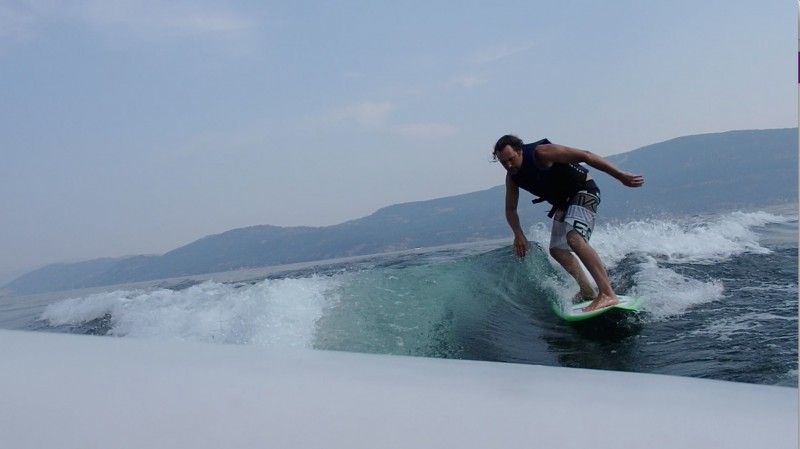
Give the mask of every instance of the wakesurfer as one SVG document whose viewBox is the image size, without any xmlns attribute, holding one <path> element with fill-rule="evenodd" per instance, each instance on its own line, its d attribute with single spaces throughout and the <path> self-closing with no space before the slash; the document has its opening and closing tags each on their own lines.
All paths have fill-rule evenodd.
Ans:
<svg viewBox="0 0 800 449">
<path fill-rule="evenodd" d="M 505 216 L 514 234 L 514 253 L 519 257 L 525 257 L 528 249 L 528 241 L 522 229 L 517 209 L 520 187 L 538 197 L 533 203 L 548 201 L 552 206 L 548 216 L 553 218 L 549 253 L 577 282 L 580 289 L 573 300 L 592 299 L 591 303 L 582 309 L 586 312 L 615 305 L 619 303 L 601 259 L 589 242 L 594 226 L 597 208 L 600 203 L 600 190 L 588 170 L 581 163 L 606 173 L 629 187 L 641 187 L 644 182 L 643 176 L 622 171 L 605 159 L 591 152 L 551 143 L 547 138 L 527 145 L 515 135 L 505 135 L 498 140 L 493 151 L 494 160 L 499 162 L 507 172 L 505 182 Z M 581 261 L 594 280 L 598 290 L 597 295 L 577 260 Z"/>
</svg>

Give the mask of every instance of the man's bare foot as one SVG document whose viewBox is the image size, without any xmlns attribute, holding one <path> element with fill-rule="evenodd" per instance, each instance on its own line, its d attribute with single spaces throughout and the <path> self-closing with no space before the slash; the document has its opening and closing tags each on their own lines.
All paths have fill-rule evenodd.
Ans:
<svg viewBox="0 0 800 449">
<path fill-rule="evenodd" d="M 574 295 L 572 299 L 572 304 L 576 304 L 582 302 L 589 301 L 593 301 L 597 296 L 595 292 L 592 290 L 587 292 L 579 292 Z"/>
<path fill-rule="evenodd" d="M 619 299 L 615 296 L 617 295 L 611 296 L 604 294 L 600 294 L 587 306 L 581 309 L 585 312 L 590 312 L 596 310 L 608 307 L 615 305 L 619 303 Z"/>
</svg>

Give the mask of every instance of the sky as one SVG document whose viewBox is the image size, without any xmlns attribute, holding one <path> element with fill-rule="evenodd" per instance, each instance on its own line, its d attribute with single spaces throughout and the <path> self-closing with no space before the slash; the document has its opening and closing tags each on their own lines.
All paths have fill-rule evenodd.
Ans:
<svg viewBox="0 0 800 449">
<path fill-rule="evenodd" d="M 493 143 L 503 134 L 514 133 L 527 142 L 542 138 L 607 156 L 686 135 L 744 129 L 797 127 L 796 4 L 778 0 L 460 1 L 314 1 L 0 0 L 0 274 L 56 262 L 137 254 L 161 254 L 205 236 L 254 225 L 327 226 L 370 215 L 384 206 L 479 191 L 503 184 L 504 170 L 490 161 Z"/>
</svg>

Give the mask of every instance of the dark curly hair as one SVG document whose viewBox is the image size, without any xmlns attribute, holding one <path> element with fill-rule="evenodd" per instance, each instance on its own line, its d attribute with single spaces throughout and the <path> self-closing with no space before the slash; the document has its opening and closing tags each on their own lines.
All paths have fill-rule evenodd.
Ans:
<svg viewBox="0 0 800 449">
<path fill-rule="evenodd" d="M 497 161 L 497 154 L 503 150 L 507 146 L 511 146 L 512 149 L 517 150 L 521 150 L 524 144 L 521 139 L 514 135 L 503 135 L 497 142 L 494 147 L 493 156 L 493 161 Z"/>
</svg>

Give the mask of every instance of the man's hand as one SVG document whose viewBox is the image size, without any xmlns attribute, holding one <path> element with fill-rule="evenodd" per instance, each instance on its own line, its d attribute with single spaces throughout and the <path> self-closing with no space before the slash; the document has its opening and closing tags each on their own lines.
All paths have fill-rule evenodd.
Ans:
<svg viewBox="0 0 800 449">
<path fill-rule="evenodd" d="M 513 243 L 514 253 L 517 257 L 524 258 L 527 252 L 528 248 L 528 242 L 527 238 L 523 235 L 515 235 L 514 241 Z"/>
<path fill-rule="evenodd" d="M 631 187 L 640 187 L 644 184 L 644 179 L 642 175 L 638 175 L 626 172 L 621 172 L 618 178 L 620 182 L 626 186 Z"/>
</svg>

